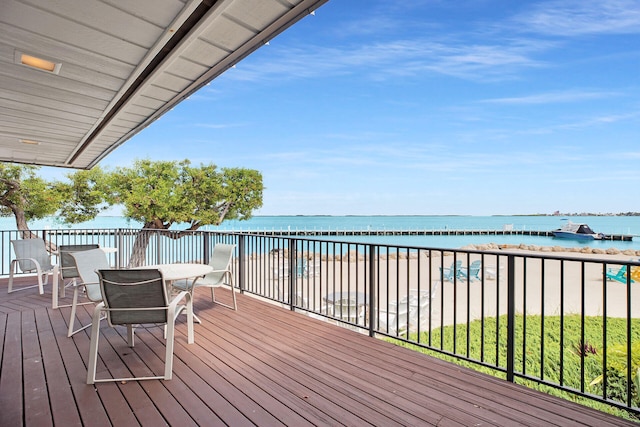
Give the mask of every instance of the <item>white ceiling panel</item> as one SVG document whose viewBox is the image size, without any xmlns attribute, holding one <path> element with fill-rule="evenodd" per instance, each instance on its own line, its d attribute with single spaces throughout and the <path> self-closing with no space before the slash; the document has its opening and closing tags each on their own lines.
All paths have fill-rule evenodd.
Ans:
<svg viewBox="0 0 640 427">
<path fill-rule="evenodd" d="M 320 6 L 328 0 L 0 0 L 0 161 L 86 169 L 95 165 L 108 154 L 191 94 Z M 22 52 L 57 64 L 55 73 L 35 69 L 20 63 Z M 38 141 L 37 145 L 23 144 L 20 139 Z"/>
</svg>

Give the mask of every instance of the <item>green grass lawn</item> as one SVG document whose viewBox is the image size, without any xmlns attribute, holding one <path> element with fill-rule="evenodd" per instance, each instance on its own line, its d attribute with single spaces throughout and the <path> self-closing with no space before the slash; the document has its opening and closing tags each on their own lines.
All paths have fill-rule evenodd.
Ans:
<svg viewBox="0 0 640 427">
<path fill-rule="evenodd" d="M 579 390 L 583 383 L 585 393 L 603 396 L 603 383 L 605 348 L 607 367 L 606 372 L 607 398 L 626 403 L 627 389 L 627 319 L 610 318 L 605 321 L 600 317 L 582 317 L 575 315 L 560 317 L 549 316 L 517 315 L 516 320 L 515 373 L 540 378 L 546 381 Z M 420 336 L 413 334 L 410 339 L 419 343 L 470 358 L 483 364 L 465 361 L 413 344 L 392 340 L 398 344 L 464 366 L 496 376 L 505 378 L 504 372 L 486 366 L 506 367 L 507 316 L 472 322 L 468 325 L 460 325 L 435 329 Z M 551 387 L 520 377 L 516 377 L 517 383 L 629 419 L 640 421 L 640 415 L 623 409 Z M 633 319 L 629 331 L 632 343 L 632 406 L 639 407 L 638 391 L 640 380 L 640 319 Z M 604 340 L 605 333 L 607 338 L 606 347 Z"/>
</svg>

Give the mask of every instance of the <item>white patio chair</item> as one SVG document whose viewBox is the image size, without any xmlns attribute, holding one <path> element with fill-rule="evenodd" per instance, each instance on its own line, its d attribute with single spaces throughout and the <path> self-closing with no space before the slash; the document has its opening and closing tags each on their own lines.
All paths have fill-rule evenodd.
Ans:
<svg viewBox="0 0 640 427">
<path fill-rule="evenodd" d="M 15 258 L 11 261 L 10 268 L 8 286 L 8 293 L 29 289 L 35 287 L 39 287 L 39 294 L 44 294 L 44 286 L 48 284 L 48 276 L 50 273 L 53 277 L 52 282 L 57 294 L 59 282 L 58 277 L 58 265 L 51 264 L 51 256 L 47 251 L 43 239 L 35 238 L 31 239 L 11 240 L 15 254 Z M 17 266 L 23 273 L 36 273 L 37 279 L 37 284 L 25 286 L 13 290 L 13 281 Z"/>
<path fill-rule="evenodd" d="M 320 275 L 321 265 L 319 258 L 313 258 L 308 261 L 307 268 L 307 275 L 310 277 L 318 276 Z"/>
<path fill-rule="evenodd" d="M 127 269 L 98 270 L 101 291 L 104 299 L 94 310 L 91 334 L 91 341 L 88 364 L 87 384 L 93 384 L 99 382 L 158 379 L 171 380 L 172 376 L 173 353 L 175 330 L 175 320 L 178 313 L 185 307 L 187 311 L 188 341 L 189 345 L 194 342 L 192 301 L 191 294 L 185 291 L 179 293 L 169 301 L 162 273 L 156 269 Z M 166 326 L 166 343 L 164 376 L 96 379 L 96 370 L 100 329 L 100 318 L 104 311 L 110 327 L 121 325 L 127 327 L 127 339 L 129 347 L 134 347 L 134 325 L 149 324 L 158 324 Z M 178 305 L 182 300 L 186 300 L 186 306 Z"/>
<path fill-rule="evenodd" d="M 287 265 L 281 266 L 283 265 L 280 265 L 272 267 L 272 278 L 275 279 L 285 279 L 289 277 L 289 269 Z"/>
<path fill-rule="evenodd" d="M 68 337 L 69 337 L 91 326 L 91 323 L 74 330 L 74 324 L 76 319 L 77 307 L 81 305 L 101 303 L 102 299 L 102 294 L 100 289 L 99 278 L 97 272 L 98 269 L 108 269 L 110 266 L 106 253 L 100 249 L 92 249 L 69 253 L 69 255 L 75 267 L 76 280 L 72 281 L 73 289 L 73 297 L 71 307 L 71 311 L 68 329 Z M 78 299 L 80 291 L 84 291 L 86 297 L 89 301 L 88 302 L 78 303 Z"/>
<path fill-rule="evenodd" d="M 378 323 L 381 331 L 396 335 L 399 334 L 404 334 L 411 331 L 417 331 L 418 324 L 422 328 L 428 326 L 429 314 L 429 308 L 441 283 L 437 281 L 432 284 L 431 294 L 427 288 L 419 291 L 411 288 L 408 294 L 399 301 L 392 301 L 389 303 L 388 310 L 378 310 Z"/>
<path fill-rule="evenodd" d="M 75 261 L 70 253 L 100 248 L 98 244 L 79 244 L 77 245 L 62 245 L 58 246 L 59 271 L 62 282 L 59 287 L 62 297 L 65 297 L 66 288 L 76 286 L 77 280 L 79 277 Z M 71 306 L 71 304 L 60 305 L 58 288 L 53 288 L 52 307 L 54 309 Z"/>
<path fill-rule="evenodd" d="M 500 264 L 499 268 L 494 265 L 487 265 L 484 269 L 484 277 L 489 280 L 496 280 L 498 275 L 498 272 L 502 277 L 504 274 L 504 266 Z"/>
<path fill-rule="evenodd" d="M 192 293 L 197 287 L 207 287 L 211 288 L 211 296 L 213 302 L 237 311 L 236 295 L 231 268 L 233 258 L 233 254 L 236 245 L 232 244 L 223 244 L 219 243 L 215 245 L 209 264 L 214 270 L 201 278 L 197 278 L 192 281 L 186 280 L 179 280 L 172 283 L 172 287 L 180 291 L 188 291 Z M 233 306 L 228 305 L 216 300 L 214 290 L 222 286 L 228 286 L 232 294 Z"/>
<path fill-rule="evenodd" d="M 431 286 L 431 292 L 430 294 L 428 288 L 424 288 L 419 291 L 415 289 L 409 289 L 409 295 L 403 298 L 400 302 L 409 302 L 409 323 L 411 327 L 417 328 L 418 324 L 422 328 L 428 326 L 429 314 L 430 316 L 429 309 L 431 305 L 431 301 L 435 298 L 440 285 L 440 281 L 434 281 Z"/>
<path fill-rule="evenodd" d="M 381 309 L 377 313 L 378 327 L 380 331 L 395 335 L 405 333 L 409 325 L 409 305 L 407 301 L 399 303 L 396 299 L 388 303 L 388 309 L 386 305 Z"/>
</svg>

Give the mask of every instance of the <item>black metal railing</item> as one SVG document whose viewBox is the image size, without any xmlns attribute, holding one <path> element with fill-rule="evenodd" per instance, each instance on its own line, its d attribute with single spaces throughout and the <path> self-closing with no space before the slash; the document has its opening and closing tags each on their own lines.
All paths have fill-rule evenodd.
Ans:
<svg viewBox="0 0 640 427">
<path fill-rule="evenodd" d="M 434 352 L 492 370 L 510 381 L 535 383 L 606 403 L 638 414 L 638 387 L 640 380 L 640 304 L 636 289 L 640 284 L 640 262 L 632 255 L 621 258 L 580 255 L 562 256 L 552 252 L 459 250 L 349 242 L 325 239 L 246 233 L 198 231 L 192 232 L 146 230 L 152 234 L 146 253 L 146 263 L 207 262 L 215 243 L 236 243 L 234 273 L 241 292 L 256 295 L 291 309 L 375 336 L 392 338 L 421 350 Z M 93 243 L 117 249 L 111 255 L 115 264 L 127 268 L 139 230 L 113 229 L 109 230 L 39 230 L 35 233 L 55 245 Z M 1 231 L 0 238 L 2 262 L 0 274 L 7 275 L 12 252 L 10 240 L 18 238 L 18 231 Z"/>
</svg>

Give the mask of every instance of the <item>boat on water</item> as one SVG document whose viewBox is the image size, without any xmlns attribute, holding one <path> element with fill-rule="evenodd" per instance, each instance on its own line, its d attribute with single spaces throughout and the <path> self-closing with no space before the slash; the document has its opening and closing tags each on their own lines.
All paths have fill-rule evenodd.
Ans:
<svg viewBox="0 0 640 427">
<path fill-rule="evenodd" d="M 581 223 L 574 223 L 569 221 L 558 229 L 552 231 L 554 237 L 571 239 L 586 240 L 603 240 L 606 236 L 602 233 L 597 233 L 592 230 L 587 224 Z"/>
</svg>

